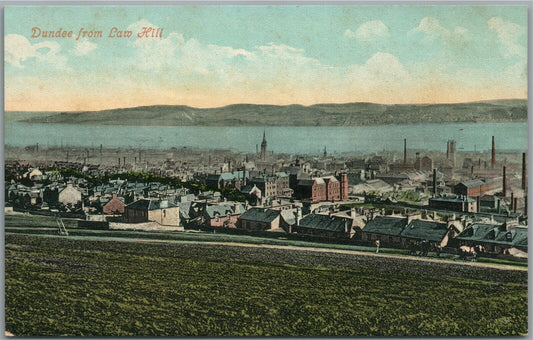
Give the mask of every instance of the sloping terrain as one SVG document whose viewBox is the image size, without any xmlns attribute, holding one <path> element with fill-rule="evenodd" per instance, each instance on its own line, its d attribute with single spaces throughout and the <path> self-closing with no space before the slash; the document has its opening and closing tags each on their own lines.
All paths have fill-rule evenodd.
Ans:
<svg viewBox="0 0 533 340">
<path fill-rule="evenodd" d="M 417 123 L 466 122 L 511 122 L 527 120 L 527 100 L 499 100 L 494 101 L 452 104 L 428 104 L 386 105 L 369 103 L 319 104 L 310 106 L 294 105 L 283 106 L 269 105 L 239 104 L 216 108 L 195 108 L 186 106 L 158 105 L 97 111 L 45 113 L 41 115 L 17 112 L 6 112 L 6 122 L 15 121 L 31 123 L 54 123 L 84 125 L 136 125 L 159 126 L 351 126 Z"/>
</svg>

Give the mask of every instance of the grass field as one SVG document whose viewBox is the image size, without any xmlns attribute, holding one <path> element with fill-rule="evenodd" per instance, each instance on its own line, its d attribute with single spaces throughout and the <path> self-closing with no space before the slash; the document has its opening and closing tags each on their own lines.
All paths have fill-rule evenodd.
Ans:
<svg viewBox="0 0 533 340">
<path fill-rule="evenodd" d="M 47 237 L 7 233 L 5 249 L 6 287 L 6 329 L 18 336 L 57 335 L 85 336 L 144 335 L 207 335 L 212 336 L 235 335 L 407 335 L 412 336 L 459 335 L 480 336 L 527 334 L 527 271 L 467 266 L 461 264 L 409 261 L 401 258 L 315 252 L 304 250 L 270 249 L 182 243 L 140 243 Z"/>
</svg>

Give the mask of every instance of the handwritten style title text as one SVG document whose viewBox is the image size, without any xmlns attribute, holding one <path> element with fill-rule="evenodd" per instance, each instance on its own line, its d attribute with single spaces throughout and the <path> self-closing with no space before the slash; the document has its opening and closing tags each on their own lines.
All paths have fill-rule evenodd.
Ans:
<svg viewBox="0 0 533 340">
<path fill-rule="evenodd" d="M 74 35 L 74 31 L 70 30 L 64 30 L 60 28 L 56 30 L 44 30 L 39 27 L 33 27 L 31 38 L 71 38 L 75 37 L 75 40 L 86 38 L 104 38 L 103 30 L 91 30 L 83 28 L 83 27 L 78 30 L 76 35 Z M 163 28 L 147 27 L 142 27 L 139 32 L 135 32 L 135 36 L 139 38 L 162 38 L 163 32 Z M 116 27 L 112 27 L 105 37 L 110 38 L 130 38 L 134 36 L 134 32 L 130 30 L 120 30 Z"/>
</svg>

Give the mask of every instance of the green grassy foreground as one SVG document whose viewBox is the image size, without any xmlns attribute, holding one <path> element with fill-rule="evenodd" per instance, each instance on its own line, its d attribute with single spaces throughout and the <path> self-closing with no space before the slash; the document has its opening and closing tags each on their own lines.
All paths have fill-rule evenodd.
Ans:
<svg viewBox="0 0 533 340">
<path fill-rule="evenodd" d="M 6 234 L 5 259 L 6 269 L 5 306 L 6 330 L 18 336 L 57 335 L 83 336 L 148 335 L 156 336 L 199 335 L 219 336 L 226 335 L 411 335 L 458 335 L 481 336 L 527 334 L 527 271 L 474 267 L 448 263 L 430 263 L 394 258 L 344 254 L 326 254 L 302 250 L 268 249 L 199 244 L 161 243 L 163 244 L 77 240 L 67 238 Z"/>
</svg>

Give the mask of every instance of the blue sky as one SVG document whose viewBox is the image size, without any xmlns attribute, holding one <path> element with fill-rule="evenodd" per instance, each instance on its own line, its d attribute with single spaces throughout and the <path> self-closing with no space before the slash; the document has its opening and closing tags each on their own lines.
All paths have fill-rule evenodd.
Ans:
<svg viewBox="0 0 533 340">
<path fill-rule="evenodd" d="M 404 6 L 233 6 L 111 7 L 8 7 L 5 12 L 5 110 L 87 110 L 144 105 L 169 104 L 211 107 L 238 103 L 299 104 L 307 105 L 326 102 L 424 103 L 470 101 L 506 98 L 527 98 L 527 6 Z M 31 37 L 33 26 L 44 31 L 73 30 L 73 38 Z M 163 29 L 162 38 L 136 38 L 143 26 Z M 103 37 L 76 40 L 80 28 L 102 31 Z M 111 27 L 134 32 L 132 38 L 108 38 Z"/>
</svg>

